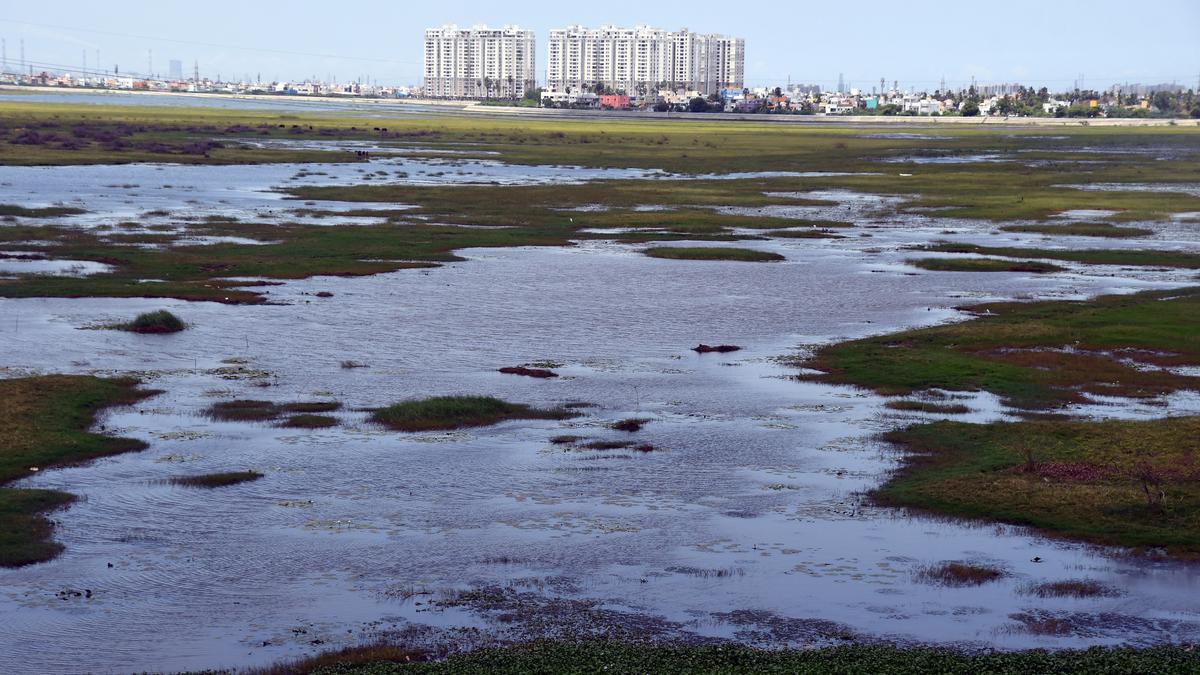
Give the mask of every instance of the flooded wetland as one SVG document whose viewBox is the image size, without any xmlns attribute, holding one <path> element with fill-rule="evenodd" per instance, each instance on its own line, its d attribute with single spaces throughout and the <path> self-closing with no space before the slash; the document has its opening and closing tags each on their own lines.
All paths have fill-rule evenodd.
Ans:
<svg viewBox="0 0 1200 675">
<path fill-rule="evenodd" d="M 437 654 L 540 640 L 606 639 L 778 649 L 857 645 L 996 650 L 1175 647 L 1200 641 L 1200 129 L 978 126 L 915 127 L 903 134 L 853 126 L 420 116 L 391 120 L 322 112 L 105 107 L 1 102 L 0 127 L 0 524 L 0 672 L 132 672 L 246 668 L 380 641 Z"/>
</svg>

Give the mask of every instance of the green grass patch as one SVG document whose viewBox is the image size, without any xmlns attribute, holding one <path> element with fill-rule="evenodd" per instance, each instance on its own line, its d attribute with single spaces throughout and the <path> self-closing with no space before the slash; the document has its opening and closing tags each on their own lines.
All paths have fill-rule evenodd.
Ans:
<svg viewBox="0 0 1200 675">
<path fill-rule="evenodd" d="M 799 673 L 807 675 L 841 675 L 861 673 L 969 675 L 1023 673 L 1054 673 L 1064 675 L 1086 675 L 1142 672 L 1166 675 L 1184 675 L 1200 668 L 1200 654 L 1185 646 L 1167 646 L 1144 649 L 1095 647 L 1087 650 L 966 652 L 947 648 L 908 648 L 880 645 L 853 645 L 815 649 L 759 649 L 738 645 L 681 645 L 592 640 L 579 642 L 540 641 L 511 646 L 485 648 L 436 660 L 426 652 L 383 643 L 347 649 L 262 669 L 261 674 L 384 675 L 399 673 L 559 673 L 567 675 L 610 673 L 707 673 L 727 675 L 737 673 Z"/>
<path fill-rule="evenodd" d="M 649 257 L 678 260 L 757 262 L 769 262 L 785 260 L 786 258 L 780 254 L 749 249 L 726 247 L 656 247 L 644 250 L 643 253 Z"/>
<path fill-rule="evenodd" d="M 539 419 L 558 420 L 576 416 L 572 411 L 561 408 L 551 409 L 537 409 L 527 405 L 510 403 L 492 397 L 472 396 L 442 396 L 425 399 L 406 401 L 375 410 L 371 416 L 371 420 L 393 430 L 409 432 L 444 430 L 493 425 L 504 421 L 522 419 Z"/>
<path fill-rule="evenodd" d="M 1078 236 L 1112 238 L 1134 238 L 1152 235 L 1153 231 L 1149 229 L 1115 225 L 1110 223 L 1082 223 L 1054 224 L 1042 223 L 1026 225 L 1012 225 L 1000 227 L 1001 231 L 1017 233 L 1034 233 L 1055 236 Z"/>
<path fill-rule="evenodd" d="M 1200 269 L 1200 254 L 1175 251 L 1149 250 L 1095 249 L 1051 249 L 1008 247 L 991 247 L 969 244 L 943 242 L 927 246 L 924 250 L 946 253 L 964 253 L 1014 258 L 1039 258 L 1090 264 L 1132 266 L 1168 267 L 1191 269 Z"/>
<path fill-rule="evenodd" d="M 181 486 L 212 489 L 260 480 L 264 475 L 256 471 L 248 470 L 249 471 L 215 473 L 191 476 L 178 477 L 170 479 L 170 483 Z"/>
<path fill-rule="evenodd" d="M 316 429 L 331 428 L 340 424 L 336 418 L 328 416 L 312 414 L 300 414 L 298 415 L 292 415 L 282 422 L 281 426 L 289 428 L 306 429 Z"/>
<path fill-rule="evenodd" d="M 105 407 L 132 404 L 156 393 L 137 389 L 137 381 L 77 376 L 53 375 L 29 378 L 0 380 L 0 486 L 48 468 L 82 463 L 98 458 L 146 448 L 145 444 L 136 440 L 109 437 L 88 432 L 98 413 Z M 63 546 L 51 540 L 53 526 L 44 514 L 73 502 L 74 495 L 54 490 L 0 488 L 0 566 L 15 567 L 50 560 L 61 552 Z"/>
<path fill-rule="evenodd" d="M 1013 261 L 984 258 L 953 259 L 949 258 L 923 258 L 906 260 L 907 264 L 929 271 L 964 272 L 1015 272 L 1040 274 L 1066 271 L 1062 267 L 1052 264 L 1034 261 Z"/>
<path fill-rule="evenodd" d="M 1169 553 L 1194 558 L 1200 551 L 1200 417 L 1177 417 L 1146 421 L 1021 421 L 981 425 L 942 421 L 888 433 L 886 438 L 910 451 L 901 470 L 874 494 L 877 500 L 888 505 L 914 507 L 951 515 L 992 520 L 1032 526 L 1050 534 L 1102 544 L 1165 550 Z"/>
<path fill-rule="evenodd" d="M 1150 398 L 1179 390 L 1200 388 L 1200 378 L 1176 374 L 1165 367 L 1200 365 L 1200 287 L 1117 296 L 1107 296 L 1084 302 L 996 303 L 969 308 L 980 316 L 964 322 L 873 337 L 823 347 L 804 364 L 824 373 L 802 378 L 863 386 L 887 394 L 905 394 L 928 389 L 993 392 L 1012 406 L 1029 409 L 1044 409 L 1087 400 L 1089 394 Z"/>
<path fill-rule="evenodd" d="M 143 334 L 166 334 L 179 332 L 186 329 L 187 324 L 178 317 L 166 310 L 157 311 L 140 314 L 132 321 L 111 326 L 112 329 Z"/>
</svg>

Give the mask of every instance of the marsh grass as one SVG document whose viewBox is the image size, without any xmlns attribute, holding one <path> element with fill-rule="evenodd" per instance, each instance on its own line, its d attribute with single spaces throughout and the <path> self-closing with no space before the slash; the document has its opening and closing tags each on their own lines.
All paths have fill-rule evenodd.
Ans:
<svg viewBox="0 0 1200 675">
<path fill-rule="evenodd" d="M 280 416 L 281 412 L 277 404 L 269 401 L 251 400 L 234 400 L 214 403 L 206 409 L 206 415 L 214 420 L 223 421 L 249 422 L 254 421 L 271 421 Z"/>
<path fill-rule="evenodd" d="M 759 262 L 773 262 L 785 260 L 785 256 L 776 253 L 747 249 L 727 247 L 656 247 L 643 250 L 644 254 L 650 257 L 677 260 L 714 261 Z"/>
<path fill-rule="evenodd" d="M 926 246 L 925 250 L 946 253 L 963 253 L 1012 258 L 1037 258 L 1100 265 L 1146 266 L 1155 267 L 1170 267 L 1188 269 L 1200 269 L 1200 254 L 1177 251 L 1134 249 L 1053 249 L 1010 247 L 989 247 L 972 244 L 942 242 Z"/>
<path fill-rule="evenodd" d="M 171 484 L 188 487 L 212 489 L 260 480 L 264 474 L 252 471 L 226 472 L 190 476 L 176 477 L 169 480 Z"/>
<path fill-rule="evenodd" d="M 609 427 L 615 430 L 629 432 L 631 433 L 639 431 L 652 420 L 645 418 L 628 418 L 614 423 Z"/>
<path fill-rule="evenodd" d="M 509 374 L 541 379 L 545 379 L 558 377 L 557 373 L 551 370 L 542 368 L 532 368 L 525 366 L 517 366 L 515 367 L 502 367 L 497 371 L 503 374 Z"/>
<path fill-rule="evenodd" d="M 187 324 L 178 317 L 166 310 L 158 310 L 139 315 L 129 322 L 112 325 L 112 329 L 144 334 L 166 334 L 179 332 L 187 329 Z"/>
<path fill-rule="evenodd" d="M 1118 597 L 1122 594 L 1120 590 L 1098 581 L 1086 580 L 1071 580 L 1052 582 L 1046 582 L 1026 587 L 1022 591 L 1028 594 L 1043 598 L 1081 598 L 1104 597 Z"/>
<path fill-rule="evenodd" d="M 918 570 L 915 576 L 917 580 L 929 584 L 956 587 L 978 586 L 1004 578 L 1007 574 L 1004 570 L 994 567 L 954 561 L 950 561 L 924 567 Z"/>
<path fill-rule="evenodd" d="M 883 394 L 909 394 L 917 390 L 988 391 L 1000 396 L 1008 405 L 1024 409 L 1043 410 L 1088 400 L 1088 394 L 1149 398 L 1200 386 L 1200 378 L 1179 375 L 1161 367 L 1200 365 L 1200 287 L 1097 298 L 1086 302 L 993 303 L 969 308 L 978 317 L 965 322 L 855 340 L 821 348 L 804 365 L 824 373 L 799 378 L 869 387 Z"/>
<path fill-rule="evenodd" d="M 299 414 L 290 416 L 282 422 L 280 426 L 288 428 L 309 429 L 318 429 L 329 428 L 337 426 L 339 422 L 336 418 L 328 416 L 309 414 Z"/>
<path fill-rule="evenodd" d="M 81 464 L 97 458 L 146 449 L 142 441 L 110 437 L 88 432 L 98 414 L 106 407 L 133 404 L 159 392 L 138 389 L 138 382 L 130 379 L 103 379 L 85 376 L 48 375 L 36 377 L 0 380 L 0 485 L 55 467 Z M 0 488 L 0 567 L 15 567 L 51 560 L 63 550 L 62 545 L 51 540 L 53 525 L 44 514 L 74 502 L 75 496 L 58 490 Z"/>
<path fill-rule="evenodd" d="M 908 451 L 900 469 L 872 495 L 877 502 L 891 506 L 905 506 L 968 518 L 980 518 L 1034 527 L 1051 535 L 1143 550 L 1160 549 L 1171 555 L 1194 559 L 1200 552 L 1200 416 L 1140 420 L 1000 422 L 985 424 L 940 421 L 891 432 L 883 438 Z"/>
<path fill-rule="evenodd" d="M 988 258 L 971 258 L 959 259 L 937 258 L 906 259 L 907 264 L 929 271 L 956 272 L 1018 272 L 1040 274 L 1065 271 L 1065 268 L 1053 264 L 1035 261 L 1012 261 Z"/>
<path fill-rule="evenodd" d="M 57 217 L 83 214 L 88 212 L 86 210 L 78 208 L 57 206 L 36 208 L 30 208 L 12 204 L 0 204 L 0 216 L 5 216 L 28 217 L 32 218 L 41 217 Z"/>
<path fill-rule="evenodd" d="M 297 402 L 281 404 L 269 401 L 240 399 L 236 400 L 216 402 L 205 409 L 205 415 L 213 420 L 239 422 L 266 422 L 275 420 L 286 414 L 295 414 L 291 419 L 301 418 L 298 424 L 304 424 L 306 416 L 327 419 L 311 413 L 333 412 L 341 409 L 342 403 L 333 401 Z M 316 422 L 320 420 L 310 420 Z"/>
<path fill-rule="evenodd" d="M 811 229 L 806 230 L 802 229 L 782 229 L 778 230 L 770 230 L 763 233 L 768 236 L 779 238 L 810 239 L 843 239 L 847 236 L 825 230 Z"/>
<path fill-rule="evenodd" d="M 1078 223 L 1060 224 L 1040 223 L 1025 225 L 1010 225 L 1001 227 L 1001 231 L 1016 233 L 1034 233 L 1055 236 L 1077 236 L 1111 238 L 1132 238 L 1150 236 L 1154 231 L 1143 228 L 1120 226 L 1110 223 Z"/>
<path fill-rule="evenodd" d="M 569 418 L 578 415 L 564 408 L 538 409 L 527 405 L 510 403 L 496 398 L 479 396 L 441 396 L 426 399 L 406 401 L 372 411 L 371 420 L 393 430 L 409 432 L 443 430 L 494 425 L 503 421 L 523 419 L 558 420 Z"/>
<path fill-rule="evenodd" d="M 846 644 L 834 647 L 791 649 L 760 649 L 738 644 L 704 645 L 664 644 L 641 640 L 597 639 L 568 641 L 536 641 L 456 653 L 437 661 L 427 653 L 381 643 L 351 648 L 247 672 L 253 675 L 398 675 L 406 673 L 448 674 L 485 673 L 708 673 L 802 673 L 806 675 L 843 675 L 851 673 L 887 673 L 891 675 L 920 675 L 928 673 L 963 675 L 1025 673 L 1055 673 L 1063 675 L 1090 675 L 1098 673 L 1154 673 L 1162 675 L 1190 675 L 1200 668 L 1200 652 L 1187 646 L 1164 646 L 1149 648 L 1092 648 L 1087 650 L 963 651 L 940 647 L 904 647 L 870 644 Z M 837 636 L 852 640 L 853 634 Z"/>
<path fill-rule="evenodd" d="M 930 401 L 910 400 L 892 400 L 884 404 L 886 408 L 899 411 L 921 412 L 935 414 L 964 414 L 970 412 L 970 408 L 962 404 L 946 403 Z"/>
</svg>

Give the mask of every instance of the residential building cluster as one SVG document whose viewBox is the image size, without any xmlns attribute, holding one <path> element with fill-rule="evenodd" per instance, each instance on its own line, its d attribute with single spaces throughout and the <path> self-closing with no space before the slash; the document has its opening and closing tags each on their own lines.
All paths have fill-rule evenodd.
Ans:
<svg viewBox="0 0 1200 675">
<path fill-rule="evenodd" d="M 725 89 L 741 89 L 744 84 L 745 40 L 722 35 L 693 33 L 687 30 L 669 31 L 642 26 L 632 28 L 572 26 L 551 31 L 548 44 L 545 94 L 553 103 L 574 106 L 591 105 L 592 97 L 583 93 L 625 95 L 644 103 L 647 96 L 662 90 L 674 92 L 697 92 L 703 97 Z M 449 25 L 424 31 L 424 93 L 427 97 L 465 99 L 518 98 L 536 86 L 534 32 L 514 26 L 492 29 L 482 25 L 465 28 Z"/>
<path fill-rule="evenodd" d="M 178 77 L 173 65 L 170 78 L 155 78 L 129 74 L 101 73 L 60 73 L 45 71 L 19 73 L 0 71 L 0 84 L 63 87 L 115 90 L 187 93 L 262 94 L 375 98 L 405 98 L 420 92 L 419 88 L 403 86 L 381 86 L 358 82 L 340 83 L 311 80 L 299 81 L 259 81 L 241 80 L 233 81 L 203 77 L 198 79 Z"/>
<path fill-rule="evenodd" d="M 706 95 L 723 89 L 742 88 L 744 84 L 745 43 L 743 39 L 714 34 L 697 34 L 684 29 L 674 32 L 642 26 L 629 29 L 608 25 L 593 30 L 579 25 L 550 31 L 546 86 L 551 91 L 609 90 L 629 94 L 643 95 L 657 89 L 690 90 Z"/>
<path fill-rule="evenodd" d="M 533 31 L 509 25 L 497 30 L 480 25 L 467 28 L 449 25 L 426 30 L 424 40 L 424 94 L 436 98 L 518 98 L 536 85 L 535 62 L 535 36 Z"/>
</svg>

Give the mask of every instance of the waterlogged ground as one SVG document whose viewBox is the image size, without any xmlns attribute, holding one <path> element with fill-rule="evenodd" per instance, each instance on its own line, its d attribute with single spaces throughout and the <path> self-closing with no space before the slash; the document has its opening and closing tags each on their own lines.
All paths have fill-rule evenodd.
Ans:
<svg viewBox="0 0 1200 675">
<path fill-rule="evenodd" d="M 275 286 L 265 307 L 118 299 L 0 299 L 0 377 L 49 372 L 138 374 L 165 394 L 102 418 L 105 431 L 148 441 L 150 450 L 38 475 L 20 485 L 64 489 L 82 500 L 55 517 L 65 553 L 53 562 L 0 573 L 0 671 L 50 672 L 164 670 L 257 664 L 382 636 L 459 645 L 596 631 L 668 639 L 731 639 L 770 646 L 832 644 L 852 637 L 1009 648 L 1200 641 L 1200 575 L 1194 566 L 1139 558 L 1031 535 L 1019 528 L 955 523 L 871 507 L 859 495 L 881 482 L 897 460 L 872 435 L 930 415 L 886 411 L 879 397 L 848 388 L 797 382 L 775 358 L 827 342 L 957 319 L 955 306 L 986 299 L 1086 297 L 1190 283 L 1195 271 L 1072 265 L 1057 275 L 923 272 L 905 264 L 909 245 L 943 239 L 992 245 L 1146 247 L 1148 242 L 998 233 L 992 223 L 890 214 L 889 198 L 838 191 L 804 194 L 836 205 L 729 210 L 736 213 L 853 220 L 843 239 L 768 240 L 737 244 L 783 254 L 787 262 L 767 264 L 657 260 L 633 246 L 592 241 L 575 247 L 464 251 L 464 263 L 360 278 L 317 278 Z M 61 220 L 84 227 L 218 215 L 259 222 L 301 206 L 268 190 L 284 185 L 359 182 L 368 171 L 384 182 L 539 182 L 647 175 L 631 172 L 507 166 L 495 161 L 398 157 L 360 164 L 318 166 L 0 168 L 0 203 L 81 205 L 92 213 Z M 457 393 L 484 394 L 541 406 L 588 402 L 577 419 L 510 423 L 451 433 L 399 434 L 367 424 L 364 409 L 408 398 Z M 237 398 L 342 402 L 338 428 L 314 431 L 212 421 L 201 413 L 212 402 Z M 1183 392 L 1164 402 L 1101 401 L 1076 411 L 1094 417 L 1200 412 L 1200 396 Z M 925 580 L 923 569 L 947 561 L 974 562 L 1004 569 L 1005 577 L 978 587 L 946 587 Z M 89 329 L 161 307 L 177 312 L 192 328 L 169 337 Z M 259 481 L 210 491 L 167 484 L 174 476 L 248 469 L 266 474 Z M 1154 248 L 1200 251 L 1194 222 L 1149 223 Z M 1036 597 L 1037 583 L 1098 580 L 1112 593 L 1085 599 Z M 655 451 L 579 450 L 549 442 L 561 434 L 653 444 Z M 497 367 L 548 361 L 562 377 L 538 380 L 498 374 Z M 972 396 L 966 421 L 1001 419 L 1007 412 L 990 396 Z M 699 342 L 742 344 L 744 352 L 699 355 L 689 350 Z M 607 427 L 629 416 L 651 420 L 634 435 Z"/>
</svg>

